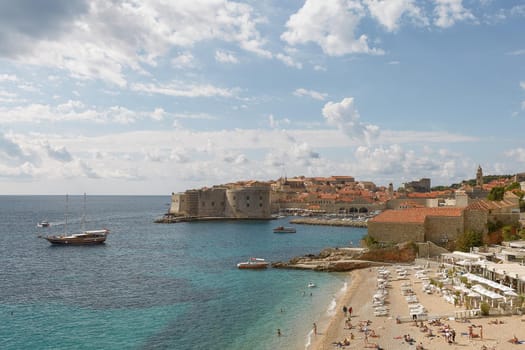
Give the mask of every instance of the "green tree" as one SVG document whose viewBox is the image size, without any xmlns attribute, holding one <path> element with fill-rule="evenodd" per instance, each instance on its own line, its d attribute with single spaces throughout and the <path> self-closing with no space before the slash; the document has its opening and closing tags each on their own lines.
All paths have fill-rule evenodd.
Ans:
<svg viewBox="0 0 525 350">
<path fill-rule="evenodd" d="M 476 232 L 472 230 L 467 230 L 457 238 L 456 243 L 456 249 L 465 252 L 469 252 L 471 247 L 475 247 L 483 245 L 483 234 L 480 232 Z"/>
<path fill-rule="evenodd" d="M 490 305 L 488 303 L 484 302 L 482 302 L 480 306 L 481 314 L 484 316 L 488 316 L 489 314 L 490 309 Z"/>
<path fill-rule="evenodd" d="M 504 241 L 509 241 L 518 240 L 520 237 L 515 228 L 511 226 L 507 225 L 502 228 L 502 234 Z"/>
<path fill-rule="evenodd" d="M 371 236 L 367 234 L 362 239 L 367 247 L 369 248 L 373 248 L 377 247 L 378 243 L 378 241 L 376 240 Z"/>
<path fill-rule="evenodd" d="M 499 201 L 503 200 L 505 189 L 504 187 L 496 187 L 492 188 L 487 198 L 492 201 Z"/>
</svg>

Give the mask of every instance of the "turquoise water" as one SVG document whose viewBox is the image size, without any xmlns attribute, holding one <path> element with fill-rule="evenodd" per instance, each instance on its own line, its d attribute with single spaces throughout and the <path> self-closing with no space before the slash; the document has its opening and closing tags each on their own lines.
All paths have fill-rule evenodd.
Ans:
<svg viewBox="0 0 525 350">
<path fill-rule="evenodd" d="M 313 322 L 318 322 L 335 311 L 334 297 L 347 283 L 347 275 L 276 269 L 257 271 L 237 270 L 236 263 L 252 256 L 263 257 L 271 261 L 287 260 L 293 256 L 319 252 L 322 248 L 347 245 L 351 241 L 357 241 L 366 231 L 362 229 L 314 226 L 299 226 L 296 234 L 273 234 L 272 227 L 288 224 L 288 220 L 184 223 L 167 225 L 153 223 L 154 218 L 166 211 L 170 200 L 169 196 L 92 196 L 87 203 L 88 229 L 107 227 L 112 232 L 105 245 L 89 247 L 56 247 L 36 237 L 41 234 L 60 233 L 64 231 L 65 196 L 0 196 L 1 239 L 0 254 L 0 340 L 2 349 L 304 349 Z M 70 229 L 79 228 L 83 202 L 82 196 L 70 196 L 68 223 Z M 36 222 L 47 218 L 53 225 L 49 228 L 36 228 Z M 309 281 L 316 283 L 317 288 L 306 288 Z M 277 338 L 276 329 L 281 328 L 282 336 Z"/>
</svg>

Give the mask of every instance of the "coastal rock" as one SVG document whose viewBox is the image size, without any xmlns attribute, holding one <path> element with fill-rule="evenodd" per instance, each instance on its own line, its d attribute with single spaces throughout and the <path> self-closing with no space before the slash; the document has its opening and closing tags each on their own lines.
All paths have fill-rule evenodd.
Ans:
<svg viewBox="0 0 525 350">
<path fill-rule="evenodd" d="M 328 248 L 324 249 L 318 254 L 308 254 L 304 256 L 291 258 L 289 262 L 276 262 L 272 263 L 272 267 L 277 268 L 301 269 L 330 272 L 343 272 L 375 266 L 381 266 L 387 263 L 405 263 L 414 261 L 417 253 L 417 246 L 410 243 L 406 243 L 384 248 L 378 248 L 369 250 L 361 248 Z"/>
</svg>

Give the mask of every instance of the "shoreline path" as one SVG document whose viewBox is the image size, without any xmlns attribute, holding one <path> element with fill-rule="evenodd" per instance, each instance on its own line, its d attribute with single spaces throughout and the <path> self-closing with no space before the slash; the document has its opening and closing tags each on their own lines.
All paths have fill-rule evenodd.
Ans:
<svg viewBox="0 0 525 350">
<path fill-rule="evenodd" d="M 379 268 L 364 269 L 352 271 L 350 285 L 347 291 L 337 302 L 337 313 L 325 322 L 317 323 L 317 335 L 313 335 L 311 344 L 307 350 L 320 350 L 378 348 L 391 350 L 400 349 L 455 349 L 459 350 L 480 349 L 519 349 L 521 344 L 525 350 L 525 319 L 520 316 L 506 316 L 475 318 L 465 322 L 447 318 L 462 309 L 448 302 L 438 293 L 428 294 L 423 292 L 421 281 L 414 276 L 415 272 L 413 266 L 404 266 L 408 274 L 405 279 L 395 280 L 396 272 L 393 266 L 385 267 L 393 278 L 389 282 L 388 294 L 386 305 L 389 309 L 389 316 L 374 316 L 373 296 L 377 289 L 377 279 Z M 433 324 L 425 321 L 413 322 L 409 316 L 409 305 L 401 290 L 403 285 L 410 284 L 420 303 L 427 309 L 430 316 L 439 315 L 441 324 Z M 350 320 L 352 328 L 348 329 L 347 317 L 343 311 L 343 306 L 352 307 L 353 311 Z M 508 341 L 515 336 L 519 339 L 519 345 Z M 455 330 L 454 342 L 449 343 L 447 337 L 448 328 L 448 339 L 452 340 L 452 330 Z M 343 343 L 346 338 L 350 342 L 343 346 L 336 343 Z M 428 268 L 430 276 L 437 271 Z M 406 334 L 414 341 L 407 342 Z M 395 319 L 399 316 L 404 322 L 399 322 Z M 429 329 L 434 336 L 429 336 Z"/>
</svg>

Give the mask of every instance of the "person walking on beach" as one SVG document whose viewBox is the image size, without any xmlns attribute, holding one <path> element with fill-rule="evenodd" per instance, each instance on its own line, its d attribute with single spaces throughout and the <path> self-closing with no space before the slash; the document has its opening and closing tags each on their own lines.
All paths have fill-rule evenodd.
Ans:
<svg viewBox="0 0 525 350">
<path fill-rule="evenodd" d="M 342 310 L 343 310 L 345 316 L 346 318 L 347 312 L 348 310 L 346 306 L 343 306 Z"/>
<path fill-rule="evenodd" d="M 352 314 L 352 310 L 353 310 L 351 306 L 348 308 L 349 317 L 350 316 L 351 318 Z"/>
<path fill-rule="evenodd" d="M 317 327 L 316 323 L 313 323 L 313 329 L 314 335 L 317 335 Z"/>
</svg>

